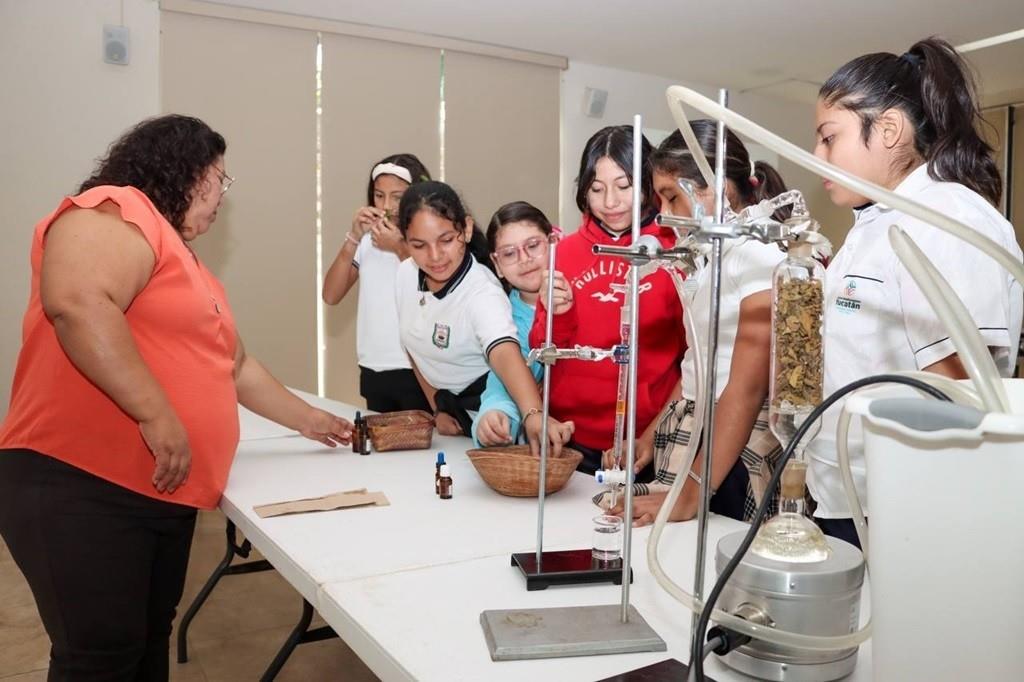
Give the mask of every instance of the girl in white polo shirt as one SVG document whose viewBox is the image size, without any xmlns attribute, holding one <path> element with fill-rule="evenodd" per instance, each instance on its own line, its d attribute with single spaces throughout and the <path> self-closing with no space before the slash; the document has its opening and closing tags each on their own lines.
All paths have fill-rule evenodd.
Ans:
<svg viewBox="0 0 1024 682">
<path fill-rule="evenodd" d="M 720 321 L 715 395 L 717 406 L 711 473 L 711 511 L 741 520 L 751 519 L 782 449 L 768 428 L 767 411 L 770 355 L 772 271 L 786 256 L 777 246 L 750 239 L 725 240 L 722 264 Z M 705 359 L 710 309 L 710 266 L 703 258 L 698 271 L 685 288 L 688 298 L 683 304 L 694 327 L 682 363 L 682 400 L 671 402 L 660 415 L 654 441 L 655 482 L 635 485 L 634 522 L 639 526 L 653 521 L 677 475 L 690 476 L 668 518 L 676 522 L 695 517 L 703 452 L 699 453 L 689 472 L 681 471 L 691 437 L 700 431 L 700 415 L 694 415 L 698 381 L 694 352 L 697 345 Z M 697 198 L 709 215 L 714 213 L 714 190 L 706 184 L 680 132 L 676 130 L 650 155 L 654 188 L 661 199 L 663 212 L 687 217 L 694 213 L 688 197 L 677 184 L 681 178 L 693 184 Z M 777 170 L 763 161 L 754 162 L 740 139 L 728 130 L 725 161 L 726 197 L 735 212 L 787 190 Z M 691 122 L 691 127 L 710 164 L 715 164 L 716 122 L 704 119 Z M 774 217 L 781 221 L 789 217 L 791 208 L 781 209 Z"/>
<path fill-rule="evenodd" d="M 981 120 L 975 87 L 966 63 L 946 41 L 932 38 L 920 41 L 902 55 L 879 53 L 862 56 L 841 67 L 821 88 L 817 108 L 817 155 L 833 164 L 956 219 L 987 236 L 1021 258 L 1012 227 L 996 209 L 1003 186 L 990 148 L 977 133 Z M 891 248 L 887 235 L 890 225 L 898 225 L 916 242 L 961 297 L 1002 372 L 1011 375 L 1021 333 L 1022 288 L 988 256 L 948 233 L 826 181 L 832 202 L 855 210 L 856 222 L 827 270 L 825 286 L 825 396 L 864 376 L 903 370 L 924 370 L 959 379 L 967 376 L 943 325 Z M 810 444 L 810 490 L 817 503 L 816 518 L 825 532 L 857 544 L 836 461 L 835 433 L 840 404 L 825 414 L 820 435 Z M 861 501 L 866 501 L 863 449 L 858 423 L 851 428 L 850 458 Z"/>
<path fill-rule="evenodd" d="M 399 266 L 395 285 L 401 341 L 411 359 L 415 374 L 436 415 L 438 432 L 447 435 L 468 435 L 490 369 L 501 379 L 523 417 L 523 426 L 531 446 L 536 451 L 541 433 L 541 402 L 536 383 L 521 354 L 509 299 L 494 274 L 473 258 L 467 245 L 473 228 L 455 191 L 443 182 L 428 182 L 412 186 L 403 196 L 399 211 L 399 225 L 411 257 Z M 571 434 L 571 427 L 550 419 L 549 438 L 555 455 Z"/>
<path fill-rule="evenodd" d="M 367 187 L 367 203 L 356 211 L 351 228 L 325 277 L 322 294 L 328 305 L 337 305 L 359 280 L 357 316 L 357 354 L 360 371 L 360 391 L 369 409 L 380 412 L 428 408 L 428 403 L 410 367 L 408 357 L 400 345 L 397 315 L 394 302 L 394 283 L 399 263 L 409 257 L 397 225 L 397 213 L 401 198 L 410 185 L 431 179 L 429 173 L 417 157 L 411 154 L 396 154 L 383 159 L 372 168 Z"/>
</svg>

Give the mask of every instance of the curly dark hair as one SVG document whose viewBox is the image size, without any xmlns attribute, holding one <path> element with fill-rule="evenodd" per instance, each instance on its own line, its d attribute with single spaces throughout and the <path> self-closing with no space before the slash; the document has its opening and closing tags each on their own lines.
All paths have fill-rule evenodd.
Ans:
<svg viewBox="0 0 1024 682">
<path fill-rule="evenodd" d="M 90 177 L 81 184 L 79 193 L 101 185 L 131 186 L 143 192 L 176 230 L 180 231 L 195 188 L 209 168 L 226 150 L 226 143 L 223 137 L 198 118 L 175 114 L 170 114 L 142 121 L 113 142 Z"/>
</svg>

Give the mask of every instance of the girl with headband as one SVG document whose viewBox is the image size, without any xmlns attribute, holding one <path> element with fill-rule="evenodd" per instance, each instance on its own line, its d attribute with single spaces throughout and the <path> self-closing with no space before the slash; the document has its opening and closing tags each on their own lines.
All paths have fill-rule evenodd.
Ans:
<svg viewBox="0 0 1024 682">
<path fill-rule="evenodd" d="M 357 313 L 357 354 L 360 371 L 360 393 L 371 410 L 385 412 L 412 409 L 429 409 L 429 404 L 412 371 L 409 359 L 400 343 L 395 295 L 395 280 L 399 265 L 408 255 L 407 248 L 397 225 L 397 213 L 402 196 L 411 185 L 430 180 L 430 174 L 417 157 L 411 154 L 396 154 L 383 159 L 372 168 L 367 187 L 366 205 L 358 209 L 353 217 L 352 226 L 325 277 L 322 295 L 328 305 L 337 305 L 360 278 Z"/>
</svg>

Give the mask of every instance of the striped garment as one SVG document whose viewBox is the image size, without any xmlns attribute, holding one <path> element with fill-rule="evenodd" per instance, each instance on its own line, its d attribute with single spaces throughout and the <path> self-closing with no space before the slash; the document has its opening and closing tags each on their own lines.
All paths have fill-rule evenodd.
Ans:
<svg viewBox="0 0 1024 682">
<path fill-rule="evenodd" d="M 694 416 L 695 402 L 683 399 L 671 402 L 662 413 L 655 435 L 654 450 L 655 478 L 651 483 L 634 483 L 634 495 L 645 495 L 668 492 L 685 462 L 691 434 L 700 432 L 700 426 Z M 762 499 L 782 450 L 768 426 L 768 403 L 766 399 L 758 415 L 750 436 L 741 454 L 741 458 L 748 471 L 749 479 L 744 507 L 744 520 L 751 521 Z M 610 493 L 605 491 L 594 497 L 595 504 L 606 509 L 610 502 Z M 778 491 L 776 490 L 766 518 L 773 516 L 778 511 Z"/>
</svg>

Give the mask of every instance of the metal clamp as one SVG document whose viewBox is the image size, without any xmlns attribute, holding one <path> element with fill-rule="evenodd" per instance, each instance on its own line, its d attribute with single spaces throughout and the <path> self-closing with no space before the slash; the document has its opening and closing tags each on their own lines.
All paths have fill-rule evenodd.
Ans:
<svg viewBox="0 0 1024 682">
<path fill-rule="evenodd" d="M 560 348 L 551 345 L 529 350 L 528 359 L 532 362 L 538 362 L 544 365 L 554 365 L 558 360 L 569 359 L 588 361 L 600 361 L 614 357 L 616 349 L 603 349 L 587 346 L 578 345 L 573 348 Z"/>
</svg>

